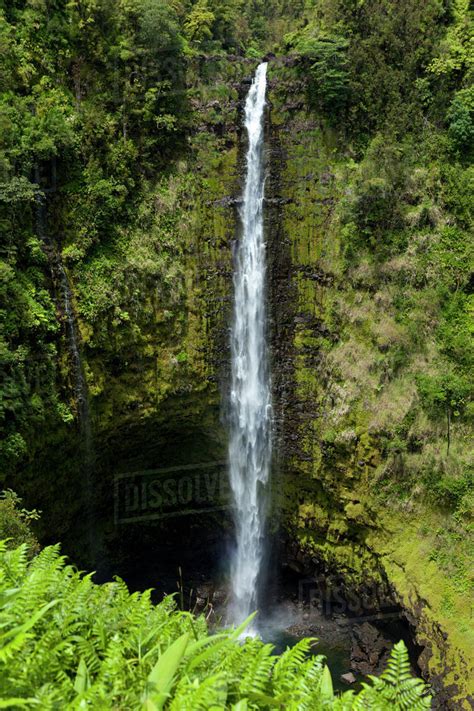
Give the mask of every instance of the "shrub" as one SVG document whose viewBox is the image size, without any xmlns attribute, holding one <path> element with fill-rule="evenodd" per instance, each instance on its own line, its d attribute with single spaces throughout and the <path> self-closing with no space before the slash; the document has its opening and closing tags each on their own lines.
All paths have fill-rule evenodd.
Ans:
<svg viewBox="0 0 474 711">
<path fill-rule="evenodd" d="M 26 545 L 30 555 L 36 554 L 39 550 L 39 544 L 31 528 L 31 523 L 39 518 L 39 512 L 35 510 L 29 511 L 21 507 L 21 499 L 14 491 L 7 489 L 0 494 L 0 539 L 7 539 L 7 547 L 16 547 L 21 544 Z"/>
<path fill-rule="evenodd" d="M 446 372 L 433 375 L 422 374 L 418 376 L 417 381 L 418 390 L 424 407 L 434 418 L 443 417 L 449 411 L 458 414 L 462 411 L 470 391 L 470 384 L 468 380 L 461 375 L 451 372 Z"/>
<path fill-rule="evenodd" d="M 474 149 L 474 87 L 458 91 L 455 95 L 447 112 L 448 128 L 449 135 L 456 149 L 462 152 L 467 157 L 472 156 Z"/>
<path fill-rule="evenodd" d="M 327 36 L 318 33 L 309 25 L 301 31 L 292 33 L 286 36 L 285 40 L 288 46 L 293 48 L 302 56 L 302 66 L 304 73 L 308 78 L 308 102 L 312 107 L 320 110 L 327 115 L 330 120 L 334 121 L 347 103 L 349 95 L 349 76 L 347 68 L 347 50 L 349 43 L 346 39 L 335 35 Z"/>
<path fill-rule="evenodd" d="M 235 710 L 282 708 L 294 711 L 328 709 L 343 710 L 368 708 L 417 710 L 431 708 L 424 682 L 411 678 L 407 651 L 402 642 L 395 645 L 386 672 L 356 695 L 350 690 L 337 699 L 333 692 L 330 673 L 322 656 L 309 655 L 313 639 L 303 640 L 279 656 L 274 656 L 272 646 L 256 638 L 241 639 L 245 624 L 238 629 L 209 635 L 204 618 L 177 610 L 171 596 L 156 606 L 151 603 L 149 592 L 130 594 L 121 580 L 99 586 L 67 564 L 56 546 L 46 548 L 29 563 L 26 544 L 10 551 L 0 542 L 0 623 L 2 630 L 0 656 L 1 707 L 37 706 L 43 709 L 66 708 L 134 709 L 188 711 L 231 708 Z"/>
<path fill-rule="evenodd" d="M 435 485 L 432 492 L 433 497 L 437 503 L 453 509 L 457 509 L 465 495 L 472 490 L 473 481 L 472 480 L 472 473 L 468 473 L 464 476 L 459 478 L 455 477 L 443 476 Z"/>
</svg>

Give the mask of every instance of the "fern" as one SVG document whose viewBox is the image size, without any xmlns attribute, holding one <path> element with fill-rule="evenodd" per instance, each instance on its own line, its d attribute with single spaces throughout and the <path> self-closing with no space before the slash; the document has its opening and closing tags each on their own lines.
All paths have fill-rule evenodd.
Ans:
<svg viewBox="0 0 474 711">
<path fill-rule="evenodd" d="M 364 688 L 355 704 L 353 709 L 365 709 L 369 708 L 380 709 L 396 709 L 400 711 L 420 711 L 431 708 L 431 696 L 426 695 L 427 687 L 423 681 L 412 677 L 407 649 L 401 640 L 394 646 L 387 664 L 387 668 L 379 678 L 370 675 L 373 687 L 363 684 Z"/>
<path fill-rule="evenodd" d="M 226 708 L 227 694 L 227 682 L 224 673 L 210 675 L 202 681 L 196 678 L 192 681 L 185 676 L 179 683 L 175 692 L 174 697 L 169 706 L 170 711 L 207 711 L 210 709 L 222 709 Z"/>
<path fill-rule="evenodd" d="M 209 636 L 205 620 L 177 610 L 173 598 L 168 598 L 153 606 L 149 592 L 130 594 L 121 580 L 99 586 L 93 583 L 90 576 L 79 573 L 66 563 L 57 546 L 46 548 L 33 560 L 28 560 L 25 545 L 11 551 L 0 541 L 0 708 L 83 709 L 168 709 L 172 711 L 282 709 L 289 711 L 312 711 L 387 710 L 416 711 L 430 707 L 426 684 L 411 677 L 406 649 L 402 642 L 395 646 L 385 671 L 379 679 L 372 677 L 359 694 L 349 691 L 337 698 L 333 695 L 330 674 L 323 657 L 311 655 L 312 639 L 303 640 L 279 656 L 274 656 L 272 647 L 254 638 L 242 642 L 240 638 L 246 626 Z"/>
<path fill-rule="evenodd" d="M 279 692 L 287 689 L 289 679 L 295 676 L 299 668 L 307 658 L 308 653 L 310 650 L 312 643 L 316 641 L 314 638 L 307 638 L 300 641 L 291 648 L 289 648 L 281 655 L 276 664 L 273 676 L 273 682 L 275 691 Z"/>
<path fill-rule="evenodd" d="M 275 658 L 271 656 L 274 647 L 270 644 L 262 645 L 258 640 L 254 639 L 246 640 L 245 647 L 245 656 L 246 662 L 239 686 L 240 695 L 244 698 L 252 694 L 263 693 L 268 686 L 269 681 L 272 669 L 275 663 Z"/>
<path fill-rule="evenodd" d="M 319 656 L 308 657 L 312 646 L 316 640 L 312 637 L 300 641 L 291 648 L 289 648 L 281 655 L 276 664 L 273 676 L 273 693 L 276 699 L 288 709 L 303 710 L 316 708 L 316 701 L 320 697 L 319 688 L 323 666 L 323 657 Z"/>
</svg>

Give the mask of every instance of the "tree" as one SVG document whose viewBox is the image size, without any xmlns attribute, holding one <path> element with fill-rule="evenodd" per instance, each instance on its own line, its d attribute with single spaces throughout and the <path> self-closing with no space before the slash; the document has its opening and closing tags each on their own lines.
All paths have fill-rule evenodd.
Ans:
<svg viewBox="0 0 474 711">
<path fill-rule="evenodd" d="M 474 153 L 474 86 L 456 92 L 450 105 L 446 116 L 448 123 L 448 132 L 456 149 L 462 154 L 465 159 L 469 159 Z"/>
<path fill-rule="evenodd" d="M 185 36 L 190 42 L 198 47 L 204 46 L 206 42 L 212 38 L 212 28 L 215 18 L 214 14 L 210 9 L 207 0 L 199 0 L 192 8 L 184 24 Z"/>
<path fill-rule="evenodd" d="M 471 390 L 470 384 L 467 378 L 451 371 L 432 375 L 423 374 L 418 376 L 417 381 L 418 390 L 423 405 L 433 417 L 438 418 L 442 416 L 446 416 L 447 428 L 447 454 L 449 454 L 451 439 L 451 423 L 453 415 L 457 416 L 461 413 L 465 406 Z"/>
<path fill-rule="evenodd" d="M 293 48 L 301 55 L 305 72 L 309 72 L 308 98 L 311 105 L 323 112 L 333 121 L 346 105 L 349 97 L 349 81 L 347 51 L 349 43 L 345 38 L 335 35 L 331 36 L 318 33 L 313 27 L 309 26 L 300 31 L 289 34 L 285 38 L 288 47 Z"/>
</svg>

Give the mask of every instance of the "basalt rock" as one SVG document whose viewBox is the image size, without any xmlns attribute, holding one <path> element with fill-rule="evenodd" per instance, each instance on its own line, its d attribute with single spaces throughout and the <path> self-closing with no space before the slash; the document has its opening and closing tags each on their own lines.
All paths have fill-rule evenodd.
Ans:
<svg viewBox="0 0 474 711">
<path fill-rule="evenodd" d="M 357 680 L 355 676 L 352 672 L 347 672 L 349 673 L 342 674 L 341 677 L 341 681 L 349 685 L 354 684 Z"/>
<path fill-rule="evenodd" d="M 377 673 L 381 673 L 385 666 L 393 645 L 390 640 L 385 639 L 381 632 L 369 622 L 353 625 L 351 632 L 351 669 L 365 675 Z"/>
</svg>

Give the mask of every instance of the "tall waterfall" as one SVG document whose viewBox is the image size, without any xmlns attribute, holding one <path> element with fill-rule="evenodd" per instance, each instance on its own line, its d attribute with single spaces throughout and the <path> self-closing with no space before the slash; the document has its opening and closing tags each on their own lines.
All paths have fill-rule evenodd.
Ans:
<svg viewBox="0 0 474 711">
<path fill-rule="evenodd" d="M 246 181 L 241 211 L 242 233 L 236 256 L 234 275 L 234 311 L 231 340 L 231 376 L 229 470 L 236 529 L 236 548 L 232 566 L 232 619 L 237 623 L 246 618 L 258 605 L 258 588 L 264 553 L 264 542 L 268 484 L 271 458 L 271 391 L 267 352 L 266 332 L 265 278 L 266 266 L 263 220 L 264 179 L 263 166 L 263 118 L 264 114 L 267 64 L 262 62 L 258 68 L 246 100 L 245 111 L 245 125 L 248 135 L 248 147 L 246 159 Z"/>
</svg>

